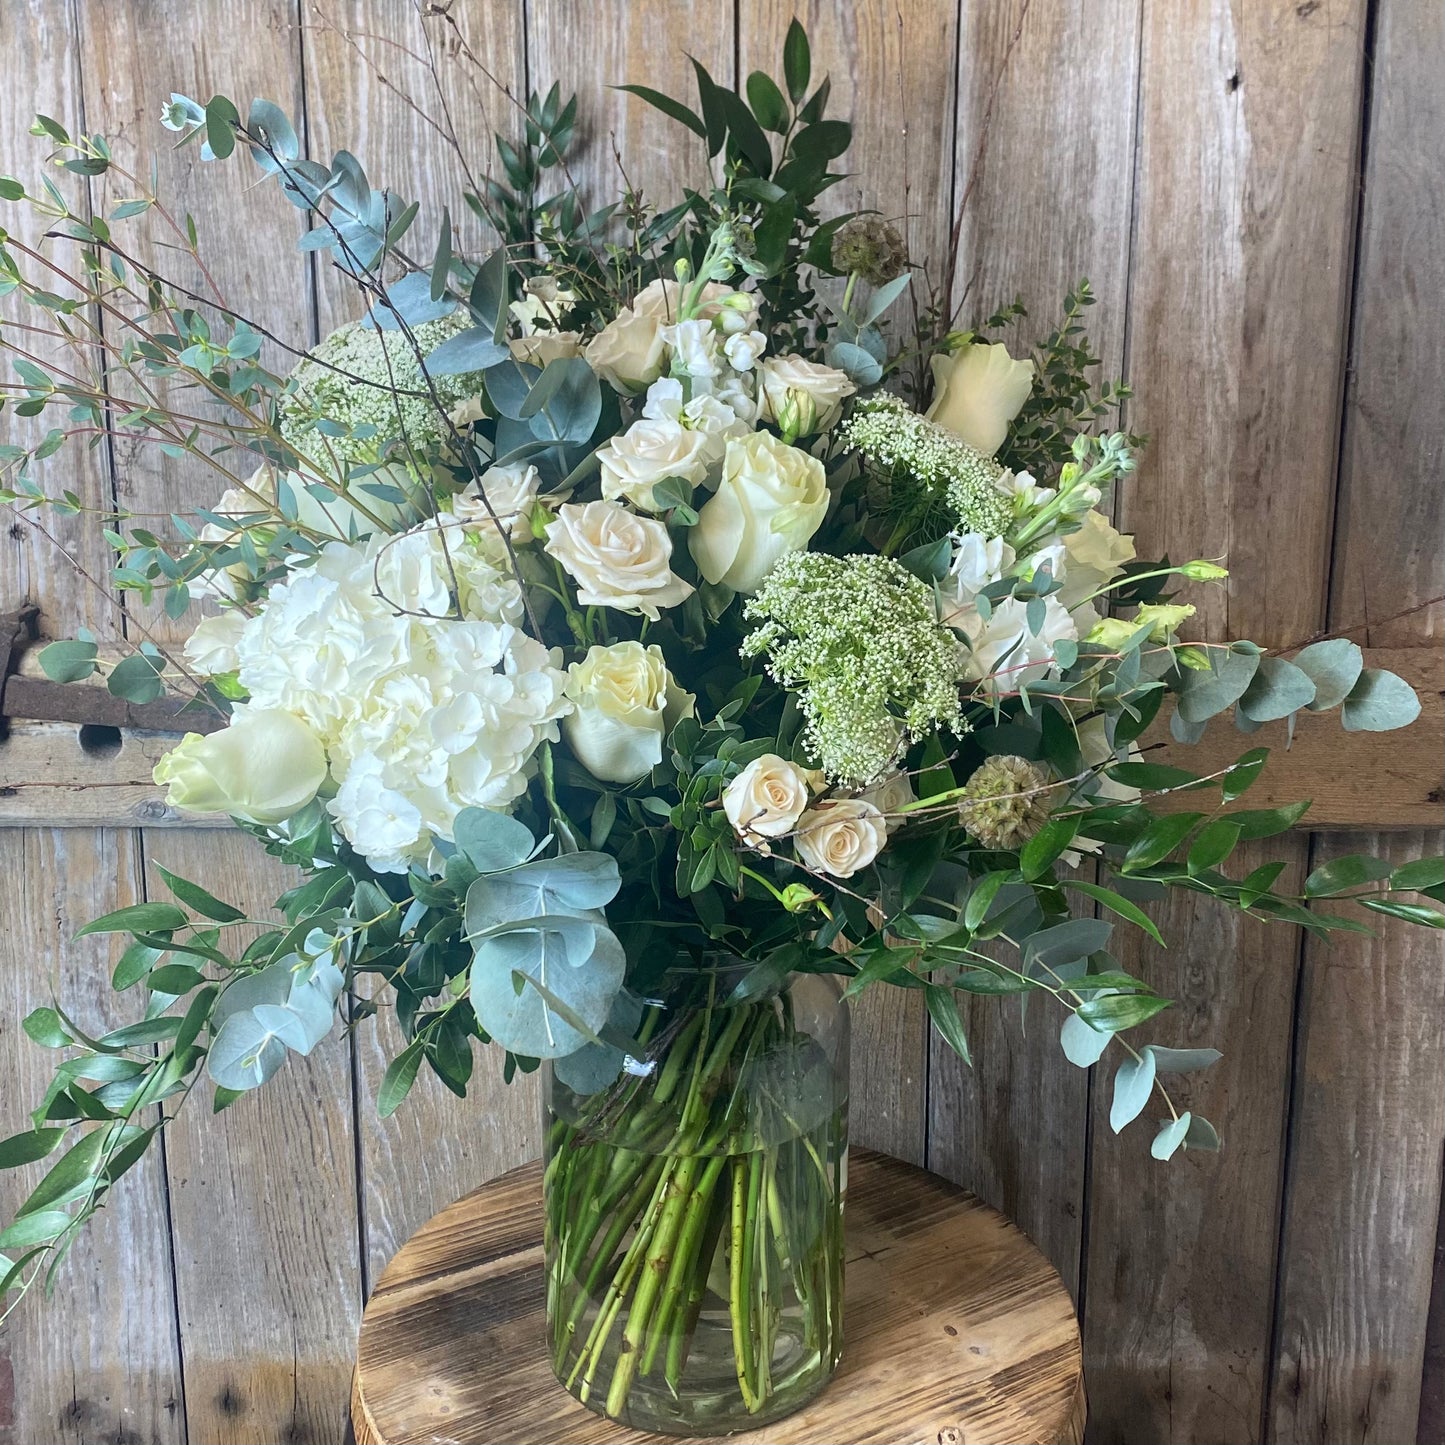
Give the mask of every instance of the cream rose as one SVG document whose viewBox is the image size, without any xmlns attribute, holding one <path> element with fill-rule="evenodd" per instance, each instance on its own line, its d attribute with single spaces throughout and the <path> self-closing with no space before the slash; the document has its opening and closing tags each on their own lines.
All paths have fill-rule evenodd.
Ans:
<svg viewBox="0 0 1445 1445">
<path fill-rule="evenodd" d="M 736 832 L 746 841 L 753 844 L 783 836 L 791 830 L 807 807 L 812 795 L 811 780 L 807 772 L 779 755 L 768 753 L 752 761 L 729 783 L 722 796 L 724 812 Z"/>
<path fill-rule="evenodd" d="M 624 433 L 614 438 L 597 452 L 601 473 L 602 497 L 611 500 L 624 499 L 642 510 L 656 511 L 652 488 L 667 477 L 679 477 L 691 485 L 699 484 L 706 474 L 708 441 L 703 433 L 686 428 L 677 420 L 663 418 L 638 420 Z"/>
<path fill-rule="evenodd" d="M 601 500 L 582 504 L 563 504 L 548 532 L 544 550 L 559 561 L 578 584 L 578 600 L 584 605 L 599 605 L 639 613 L 656 622 L 661 609 L 680 605 L 695 589 L 671 571 L 672 541 L 665 527 L 659 520 L 637 516 L 618 502 Z"/>
<path fill-rule="evenodd" d="M 698 523 L 689 530 L 689 547 L 706 581 L 747 594 L 754 593 L 780 556 L 805 548 L 827 514 L 829 498 L 824 469 L 820 460 L 763 432 L 727 442 L 720 486 L 700 511 Z"/>
<path fill-rule="evenodd" d="M 583 339 L 579 333 L 568 331 L 536 331 L 508 341 L 509 350 L 515 360 L 543 368 L 553 360 L 583 355 Z"/>
<path fill-rule="evenodd" d="M 870 802 L 858 798 L 825 802 L 805 812 L 799 821 L 794 840 L 799 855 L 810 869 L 839 878 L 849 878 L 873 861 L 886 844 L 888 831 L 885 819 L 879 809 Z"/>
<path fill-rule="evenodd" d="M 184 645 L 184 655 L 189 665 L 202 675 L 213 676 L 236 671 L 241 666 L 237 648 L 249 619 L 244 612 L 233 608 L 199 622 Z"/>
<path fill-rule="evenodd" d="M 936 395 L 925 417 L 953 432 L 984 455 L 992 456 L 1004 442 L 1009 424 L 1022 408 L 1033 386 L 1034 370 L 1032 361 L 1014 361 L 1003 344 L 974 344 L 957 353 L 935 355 L 931 362 Z"/>
<path fill-rule="evenodd" d="M 854 384 L 842 370 L 810 362 L 800 356 L 789 354 L 767 359 L 759 368 L 761 417 L 797 437 L 827 431 L 837 419 L 843 401 L 857 390 Z"/>
<path fill-rule="evenodd" d="M 262 825 L 276 824 L 294 815 L 315 797 L 327 777 L 327 760 L 321 743 L 309 726 L 293 714 L 280 709 L 237 707 L 228 727 L 211 735 L 188 734 L 160 760 L 153 771 L 154 782 L 168 788 L 167 801 L 172 806 L 187 812 L 221 812 Z"/>
<path fill-rule="evenodd" d="M 666 348 L 662 333 L 664 322 L 657 316 L 624 307 L 617 317 L 606 325 L 586 347 L 583 353 L 590 367 L 618 390 L 629 393 L 640 391 L 661 375 L 664 368 Z"/>
<path fill-rule="evenodd" d="M 467 531 L 474 532 L 485 542 L 498 538 L 503 530 L 509 538 L 514 536 L 535 502 L 540 484 L 540 476 L 535 466 L 523 461 L 489 467 L 480 477 L 479 484 L 483 496 L 471 491 L 460 493 L 451 499 L 451 514 Z"/>
<path fill-rule="evenodd" d="M 900 811 L 917 800 L 908 773 L 899 771 L 876 780 L 859 794 L 861 800 L 872 804 L 883 816 L 890 833 L 905 821 Z"/>
<path fill-rule="evenodd" d="M 582 662 L 570 665 L 566 694 L 575 708 L 562 724 L 565 739 L 584 768 L 601 781 L 625 784 L 639 780 L 661 761 L 664 738 L 677 721 L 695 712 L 695 697 L 679 688 L 668 670 L 660 648 L 628 640 L 608 646 L 592 646 Z"/>
</svg>

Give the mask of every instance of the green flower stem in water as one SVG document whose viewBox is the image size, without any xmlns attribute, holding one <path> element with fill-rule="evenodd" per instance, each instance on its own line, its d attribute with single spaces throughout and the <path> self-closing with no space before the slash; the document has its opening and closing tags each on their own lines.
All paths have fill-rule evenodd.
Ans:
<svg viewBox="0 0 1445 1445">
<path fill-rule="evenodd" d="M 569 1390 L 586 1402 L 605 1385 L 604 1412 L 613 1418 L 656 1424 L 656 1401 L 672 1406 L 666 1424 L 719 1418 L 771 1418 L 811 1395 L 835 1363 L 841 1335 L 839 1292 L 830 1287 L 841 1251 L 841 1116 L 823 1054 L 774 999 L 720 1007 L 711 996 L 681 1024 L 653 1076 L 621 1079 L 611 1089 L 582 1099 L 575 1118 L 556 1118 L 548 1131 L 547 1198 L 548 1295 L 554 1368 Z M 819 1118 L 809 1118 L 805 1097 L 826 1075 Z"/>
</svg>

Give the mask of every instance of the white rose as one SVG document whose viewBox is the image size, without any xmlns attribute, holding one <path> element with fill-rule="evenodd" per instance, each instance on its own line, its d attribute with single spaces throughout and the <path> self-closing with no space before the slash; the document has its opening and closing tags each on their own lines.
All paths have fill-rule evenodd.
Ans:
<svg viewBox="0 0 1445 1445">
<path fill-rule="evenodd" d="M 917 800 L 908 773 L 899 771 L 877 780 L 858 795 L 861 800 L 872 804 L 883 816 L 890 833 L 905 821 L 901 813 L 904 808 Z"/>
<path fill-rule="evenodd" d="M 796 435 L 808 435 L 827 430 L 838 417 L 843 401 L 857 390 L 847 374 L 834 368 L 810 362 L 799 356 L 790 354 L 767 359 L 759 368 L 761 417 Z"/>
<path fill-rule="evenodd" d="M 931 362 L 936 393 L 925 417 L 953 432 L 984 455 L 992 456 L 1004 442 L 1009 424 L 1024 405 L 1033 386 L 1034 368 L 1032 361 L 1014 361 L 1003 344 L 974 344 L 957 353 L 935 355 Z"/>
<path fill-rule="evenodd" d="M 809 774 L 781 756 L 769 753 L 752 761 L 729 783 L 722 796 L 724 812 L 737 833 L 747 842 L 757 844 L 763 840 L 779 838 L 790 831 L 808 806 L 812 793 Z"/>
<path fill-rule="evenodd" d="M 509 349 L 514 360 L 543 368 L 553 360 L 583 355 L 583 339 L 579 333 L 568 331 L 537 331 L 508 341 Z"/>
<path fill-rule="evenodd" d="M 488 467 L 481 475 L 478 485 L 483 496 L 469 490 L 452 497 L 450 505 L 451 514 L 467 531 L 476 533 L 484 542 L 499 538 L 502 532 L 513 538 L 535 502 L 540 484 L 540 476 L 535 466 L 524 461 Z"/>
<path fill-rule="evenodd" d="M 886 844 L 888 832 L 886 822 L 880 810 L 870 802 L 859 798 L 823 802 L 803 814 L 794 837 L 795 847 L 809 869 L 839 878 L 849 878 L 873 861 Z"/>
<path fill-rule="evenodd" d="M 200 674 L 212 676 L 236 671 L 241 666 L 237 648 L 249 620 L 245 613 L 233 608 L 199 622 L 184 645 L 184 655 L 189 665 Z"/>
<path fill-rule="evenodd" d="M 660 376 L 663 371 L 666 349 L 662 334 L 663 324 L 659 317 L 624 308 L 617 317 L 603 328 L 585 348 L 584 355 L 593 370 L 621 392 L 640 391 Z"/>
<path fill-rule="evenodd" d="M 457 401 L 448 411 L 448 418 L 452 425 L 460 428 L 484 420 L 488 415 L 484 399 L 481 395 Z"/>
<path fill-rule="evenodd" d="M 727 442 L 721 482 L 715 495 L 702 507 L 697 525 L 689 530 L 689 546 L 702 574 L 710 583 L 724 585 L 744 594 L 754 593 L 780 556 L 805 548 L 824 520 L 830 501 L 822 462 L 801 450 L 783 443 L 764 431 Z"/>
<path fill-rule="evenodd" d="M 584 605 L 602 605 L 625 611 L 638 612 L 656 622 L 661 609 L 680 605 L 695 589 L 671 571 L 672 541 L 665 527 L 659 520 L 637 516 L 618 502 L 602 500 L 582 504 L 563 504 L 548 532 L 544 550 L 557 559 L 578 584 L 578 600 Z"/>
<path fill-rule="evenodd" d="M 626 432 L 613 438 L 596 453 L 600 465 L 602 496 L 609 500 L 625 499 L 643 510 L 654 512 L 653 487 L 667 477 L 679 477 L 691 485 L 702 482 L 706 472 L 707 439 L 704 435 L 684 427 L 678 420 L 643 420 L 634 423 Z"/>
<path fill-rule="evenodd" d="M 305 722 L 285 710 L 238 706 L 228 727 L 210 735 L 188 734 L 160 760 L 153 771 L 154 782 L 168 788 L 167 801 L 172 806 L 188 812 L 221 812 L 262 825 L 276 824 L 295 814 L 315 797 L 327 776 L 327 760 L 321 742 Z"/>
<path fill-rule="evenodd" d="M 678 687 L 668 670 L 660 648 L 628 640 L 608 646 L 592 646 L 582 662 L 571 664 L 566 692 L 575 709 L 563 722 L 564 738 L 586 770 L 601 781 L 626 784 L 639 780 L 661 761 L 665 737 L 678 720 L 695 712 L 695 697 Z"/>
</svg>

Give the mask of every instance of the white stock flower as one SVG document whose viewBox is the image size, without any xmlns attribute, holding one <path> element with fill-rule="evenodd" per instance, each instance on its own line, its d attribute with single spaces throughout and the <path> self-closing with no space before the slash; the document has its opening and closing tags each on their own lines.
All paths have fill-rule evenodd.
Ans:
<svg viewBox="0 0 1445 1445">
<path fill-rule="evenodd" d="M 1021 409 L 1033 388 L 1034 363 L 1012 359 L 1004 345 L 975 343 L 956 353 L 935 355 L 931 362 L 936 395 L 925 417 L 951 431 L 985 456 L 992 456 L 1005 440 L 1009 424 Z"/>
<path fill-rule="evenodd" d="M 810 869 L 842 879 L 849 878 L 874 860 L 886 844 L 888 831 L 885 819 L 877 807 L 861 798 L 822 802 L 802 815 L 793 838 L 798 854 Z"/>
<path fill-rule="evenodd" d="M 570 708 L 563 694 L 565 676 L 544 647 L 510 623 L 521 613 L 520 590 L 460 528 L 448 528 L 445 540 L 434 523 L 397 537 L 376 537 L 363 544 L 330 543 L 311 565 L 271 588 L 261 613 L 249 620 L 236 646 L 239 679 L 256 707 L 281 708 L 304 720 L 325 747 L 339 791 L 328 807 L 343 837 L 379 871 L 399 871 L 428 859 L 434 836 L 449 838 L 457 813 L 469 806 L 505 808 L 525 789 L 531 758 L 542 741 L 557 739 L 557 722 Z M 451 616 L 453 575 L 463 619 Z"/>
<path fill-rule="evenodd" d="M 623 499 L 648 512 L 658 511 L 653 498 L 653 486 L 668 477 L 677 477 L 694 486 L 706 476 L 708 441 L 703 433 L 686 428 L 679 420 L 643 418 L 612 439 L 596 453 L 600 467 L 602 498 L 609 500 Z"/>
<path fill-rule="evenodd" d="M 751 371 L 767 348 L 767 338 L 761 331 L 736 332 L 726 337 L 723 346 L 723 351 L 729 365 L 736 371 Z"/>
<path fill-rule="evenodd" d="M 685 374 L 705 390 L 713 378 L 719 375 L 725 363 L 720 354 L 720 336 L 711 321 L 696 318 L 663 327 L 661 335 L 672 353 L 672 375 Z"/>
<path fill-rule="evenodd" d="M 1001 492 L 1010 499 L 1016 516 L 1025 516 L 1052 501 L 1056 495 L 1056 489 L 1038 485 L 1029 472 L 1015 473 L 1005 471 L 997 480 L 996 485 Z"/>
<path fill-rule="evenodd" d="M 837 419 L 844 400 L 857 390 L 847 374 L 838 369 L 811 362 L 792 353 L 767 359 L 759 368 L 759 395 L 762 418 L 798 435 L 807 435 L 828 430 Z"/>
<path fill-rule="evenodd" d="M 591 369 L 619 391 L 631 393 L 642 390 L 663 373 L 666 357 L 666 347 L 662 334 L 663 324 L 659 317 L 624 308 L 586 346 L 583 353 Z"/>
<path fill-rule="evenodd" d="M 811 780 L 807 772 L 777 754 L 767 753 L 750 762 L 728 785 L 722 795 L 723 811 L 736 832 L 746 841 L 755 845 L 781 837 L 790 831 L 808 806 L 812 796 Z"/>
<path fill-rule="evenodd" d="M 830 501 L 822 462 L 762 431 L 727 442 L 721 481 L 714 496 L 702 507 L 697 525 L 689 530 L 689 547 L 702 574 L 710 583 L 724 585 L 744 594 L 753 594 L 780 556 L 805 548 L 823 521 Z"/>
<path fill-rule="evenodd" d="M 858 796 L 861 800 L 872 804 L 883 816 L 890 833 L 905 822 L 900 810 L 917 801 L 908 773 L 898 771 L 880 778 L 861 791 Z"/>
<path fill-rule="evenodd" d="M 262 825 L 278 824 L 311 802 L 327 777 L 327 758 L 321 742 L 303 720 L 285 710 L 238 704 L 227 727 L 208 735 L 190 734 L 160 759 L 154 770 L 154 782 L 167 787 L 169 805 L 189 812 L 221 812 Z"/>
<path fill-rule="evenodd" d="M 736 332 L 754 329 L 758 316 L 757 299 L 752 293 L 742 292 L 719 282 L 707 282 L 700 293 L 697 316 L 709 322 L 718 321 L 728 331 Z M 632 308 L 636 313 L 654 317 L 663 322 L 671 322 L 677 317 L 681 293 L 680 283 L 673 279 L 657 278 L 636 295 Z"/>
<path fill-rule="evenodd" d="M 239 609 L 231 608 L 199 622 L 184 645 L 183 654 L 189 666 L 201 675 L 212 676 L 233 672 L 239 667 L 238 644 L 250 619 Z"/>
<path fill-rule="evenodd" d="M 664 524 L 656 519 L 638 516 L 616 501 L 599 500 L 583 504 L 564 504 L 559 508 L 544 545 L 547 553 L 557 559 L 578 584 L 578 599 L 584 606 L 601 605 L 641 614 L 656 622 L 662 609 L 680 605 L 695 589 L 671 571 L 672 542 Z"/>
<path fill-rule="evenodd" d="M 939 582 L 937 590 L 940 620 L 949 626 L 956 627 L 958 618 L 967 611 L 976 616 L 972 606 L 978 593 L 1004 576 L 1013 565 L 1015 558 L 1014 549 L 1000 537 L 987 538 L 975 532 L 954 537 L 954 550 L 948 575 Z"/>
<path fill-rule="evenodd" d="M 668 670 L 660 648 L 633 640 L 591 647 L 583 660 L 570 666 L 566 693 L 575 708 L 563 723 L 565 740 L 583 766 L 600 781 L 627 784 L 639 780 L 661 761 L 664 738 L 677 721 L 695 712 L 695 698 L 678 686 Z"/>
<path fill-rule="evenodd" d="M 994 605 L 986 622 L 974 605 L 963 609 L 948 621 L 951 627 L 965 636 L 969 645 L 965 655 L 965 678 L 979 683 L 988 695 L 1016 692 L 1020 685 L 1043 678 L 1053 667 L 1055 646 L 1060 640 L 1078 641 L 1079 631 L 1074 619 L 1055 596 L 1044 597 L 1044 620 L 1038 634 L 1030 632 L 1027 621 L 1027 603 L 1011 596 Z"/>
</svg>

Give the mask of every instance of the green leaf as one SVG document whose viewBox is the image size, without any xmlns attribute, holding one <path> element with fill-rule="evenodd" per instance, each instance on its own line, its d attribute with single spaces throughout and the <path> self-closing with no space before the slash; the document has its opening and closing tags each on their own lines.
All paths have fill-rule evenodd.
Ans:
<svg viewBox="0 0 1445 1445">
<path fill-rule="evenodd" d="M 784 77 L 790 97 L 795 104 L 800 103 L 806 94 L 811 76 L 811 53 L 806 31 L 795 17 L 790 23 L 785 38 L 783 56 Z"/>
<path fill-rule="evenodd" d="M 929 1015 L 939 1033 L 959 1057 L 967 1064 L 971 1064 L 972 1060 L 957 998 L 951 989 L 937 984 L 928 984 L 925 993 L 925 1001 Z"/>
<path fill-rule="evenodd" d="M 1162 1161 L 1170 1159 L 1184 1141 L 1190 1127 L 1192 1116 L 1187 1110 L 1176 1119 L 1164 1121 L 1151 1145 L 1151 1153 L 1154 1158 Z"/>
<path fill-rule="evenodd" d="M 24 1018 L 22 1026 L 25 1033 L 35 1042 L 44 1047 L 56 1048 L 65 1047 L 75 1042 L 74 1038 L 63 1026 L 59 1015 L 54 1008 L 42 1007 L 34 1010 Z"/>
<path fill-rule="evenodd" d="M 1425 906 L 1380 899 L 1360 899 L 1362 906 L 1374 912 L 1413 924 L 1433 928 L 1445 928 L 1445 913 Z"/>
<path fill-rule="evenodd" d="M 31 1163 L 48 1156 L 58 1145 L 66 1133 L 65 1128 L 39 1128 L 20 1132 L 0 1142 L 0 1169 L 12 1168 Z"/>
<path fill-rule="evenodd" d="M 453 836 L 456 846 L 482 874 L 504 871 L 516 867 L 529 857 L 538 845 L 529 829 L 517 819 L 491 809 L 469 808 L 459 813 L 453 825 Z"/>
<path fill-rule="evenodd" d="M 1088 1068 L 1097 1062 L 1109 1044 L 1112 1034 L 1107 1030 L 1095 1028 L 1072 1011 L 1065 1020 L 1061 1030 L 1060 1040 L 1063 1051 L 1069 1061 L 1079 1067 Z"/>
<path fill-rule="evenodd" d="M 708 133 L 703 122 L 691 109 L 663 93 L 646 86 L 635 84 L 627 84 L 613 87 L 638 96 L 676 121 L 682 124 L 699 137 L 706 139 Z"/>
<path fill-rule="evenodd" d="M 1084 880 L 1065 880 L 1064 886 L 1089 896 L 1122 918 L 1141 928 L 1161 947 L 1166 947 L 1165 941 L 1156 924 L 1132 901 L 1109 888 Z"/>
<path fill-rule="evenodd" d="M 418 1072 L 424 1053 L 423 1039 L 413 1039 L 388 1065 L 379 1088 L 376 1107 L 379 1117 L 386 1118 L 392 1115 L 410 1092 Z"/>
<path fill-rule="evenodd" d="M 1294 826 L 1305 814 L 1312 805 L 1310 799 L 1268 810 L 1239 811 L 1226 815 L 1241 826 L 1240 839 L 1246 841 L 1276 835 Z"/>
<path fill-rule="evenodd" d="M 214 158 L 225 159 L 233 153 L 236 137 L 235 128 L 240 122 L 239 115 L 233 103 L 227 97 L 218 95 L 212 98 L 205 107 L 205 131 L 206 141 Z"/>
<path fill-rule="evenodd" d="M 1213 1125 L 1201 1115 L 1191 1115 L 1189 1126 L 1185 1134 L 1184 1145 L 1185 1149 L 1194 1149 L 1206 1152 L 1217 1152 L 1221 1146 L 1221 1140 Z"/>
<path fill-rule="evenodd" d="M 246 917 L 243 911 L 217 899 L 201 886 L 174 874 L 158 863 L 152 864 L 175 896 L 195 912 L 215 921 L 226 923 L 234 922 Z"/>
<path fill-rule="evenodd" d="M 56 682 L 67 683 L 82 680 L 91 676 L 96 670 L 97 645 L 93 642 L 74 640 L 65 640 L 52 643 L 41 649 L 38 655 L 38 660 L 47 677 Z"/>
<path fill-rule="evenodd" d="M 1304 892 L 1306 897 L 1326 897 L 1389 876 L 1393 870 L 1390 861 L 1367 855 L 1346 855 L 1332 860 L 1313 871 L 1305 881 Z"/>
<path fill-rule="evenodd" d="M 1219 1051 L 1211 1048 L 1193 1049 L 1179 1049 L 1156 1045 L 1146 1045 L 1142 1051 L 1153 1056 L 1157 1072 L 1187 1072 L 1210 1067 L 1222 1057 Z"/>
<path fill-rule="evenodd" d="M 1188 854 L 1187 866 L 1191 875 L 1214 868 L 1225 860 L 1236 847 L 1240 834 L 1239 825 L 1229 817 L 1220 817 L 1203 827 L 1193 843 Z"/>
<path fill-rule="evenodd" d="M 1358 680 L 1363 668 L 1363 655 L 1358 645 L 1346 639 L 1331 639 L 1308 645 L 1292 659 L 1294 666 L 1307 674 L 1314 683 L 1316 695 L 1307 705 L 1310 711 L 1320 711 L 1338 706 L 1346 699 Z"/>
<path fill-rule="evenodd" d="M 202 973 L 191 965 L 175 963 L 154 969 L 147 980 L 150 991 L 177 996 L 188 992 L 205 981 Z"/>
<path fill-rule="evenodd" d="M 1308 674 L 1293 664 L 1276 657 L 1262 657 L 1255 675 L 1239 701 L 1239 709 L 1253 721 L 1262 722 L 1280 719 L 1308 705 L 1315 697 L 1314 683 Z"/>
<path fill-rule="evenodd" d="M 107 678 L 107 688 L 114 695 L 136 704 L 143 704 L 155 701 L 163 694 L 162 672 L 164 667 L 164 659 L 145 653 L 138 652 L 126 657 L 116 664 Z"/>
<path fill-rule="evenodd" d="M 1204 671 L 1186 670 L 1181 688 L 1177 715 L 1187 724 L 1198 724 L 1219 713 L 1242 696 L 1250 684 L 1259 666 L 1259 655 L 1247 652 L 1216 650 L 1209 652 L 1210 668 Z"/>
<path fill-rule="evenodd" d="M 1134 841 L 1127 850 L 1120 869 L 1125 873 L 1155 865 L 1164 859 L 1178 847 L 1188 833 L 1204 816 L 1198 813 L 1178 813 L 1156 818 Z"/>
<path fill-rule="evenodd" d="M 60 1210 L 39 1210 L 20 1217 L 0 1234 L 0 1249 L 26 1249 L 35 1245 L 48 1243 L 63 1234 L 70 1226 L 72 1222 L 70 1215 Z"/>
<path fill-rule="evenodd" d="M 1106 775 L 1114 781 L 1141 789 L 1152 790 L 1182 787 L 1199 781 L 1199 774 L 1183 769 L 1167 765 L 1141 762 L 1122 762 L 1108 769 Z"/>
<path fill-rule="evenodd" d="M 166 932 L 184 926 L 188 920 L 185 912 L 171 904 L 149 902 L 133 905 L 105 914 L 82 927 L 76 934 L 77 938 L 92 934 L 123 932 Z"/>
<path fill-rule="evenodd" d="M 1269 749 L 1261 747 L 1249 751 L 1239 757 L 1221 781 L 1221 790 L 1223 798 L 1226 802 L 1235 800 L 1250 788 L 1258 778 L 1269 756 Z"/>
<path fill-rule="evenodd" d="M 1146 1106 L 1154 1086 L 1156 1063 L 1154 1055 L 1146 1049 L 1137 1058 L 1127 1057 L 1121 1062 L 1115 1073 L 1109 1121 L 1111 1129 L 1117 1134 L 1140 1114 Z"/>
<path fill-rule="evenodd" d="M 457 333 L 449 337 L 428 354 L 426 360 L 426 371 L 432 378 L 465 374 L 484 370 L 509 358 L 510 353 L 507 347 L 495 340 L 490 329 L 478 326 Z"/>
<path fill-rule="evenodd" d="M 748 102 L 759 124 L 765 129 L 781 134 L 787 130 L 789 113 L 787 103 L 775 82 L 764 71 L 756 70 L 747 77 L 746 88 Z"/>
<path fill-rule="evenodd" d="M 437 303 L 442 301 L 447 292 L 449 274 L 452 258 L 452 235 L 449 211 L 444 207 L 439 233 L 430 276 L 429 294 L 432 302 Z"/>
<path fill-rule="evenodd" d="M 1085 1001 L 1076 1008 L 1077 1015 L 1090 1025 L 1112 1032 L 1117 1032 L 1136 1026 L 1154 1016 L 1170 1005 L 1170 1001 L 1155 995 L 1135 994 L 1106 994 Z"/>
<path fill-rule="evenodd" d="M 1020 866 L 1025 881 L 1032 881 L 1042 876 L 1069 846 L 1079 829 L 1080 815 L 1051 818 L 1038 833 L 1026 843 L 1019 856 Z"/>
<path fill-rule="evenodd" d="M 1022 942 L 1022 954 L 1027 965 L 1055 969 L 1087 957 L 1107 946 L 1113 926 L 1105 920 L 1090 918 L 1074 918 L 1034 933 Z"/>
<path fill-rule="evenodd" d="M 1429 857 L 1410 861 L 1399 866 L 1390 874 L 1390 887 L 1397 890 L 1422 891 L 1445 883 L 1445 858 Z"/>
<path fill-rule="evenodd" d="M 1341 716 L 1342 727 L 1347 731 L 1387 731 L 1407 726 L 1418 717 L 1421 709 L 1419 699 L 1409 684 L 1395 674 L 1379 669 L 1365 669 L 1343 705 Z"/>
</svg>

